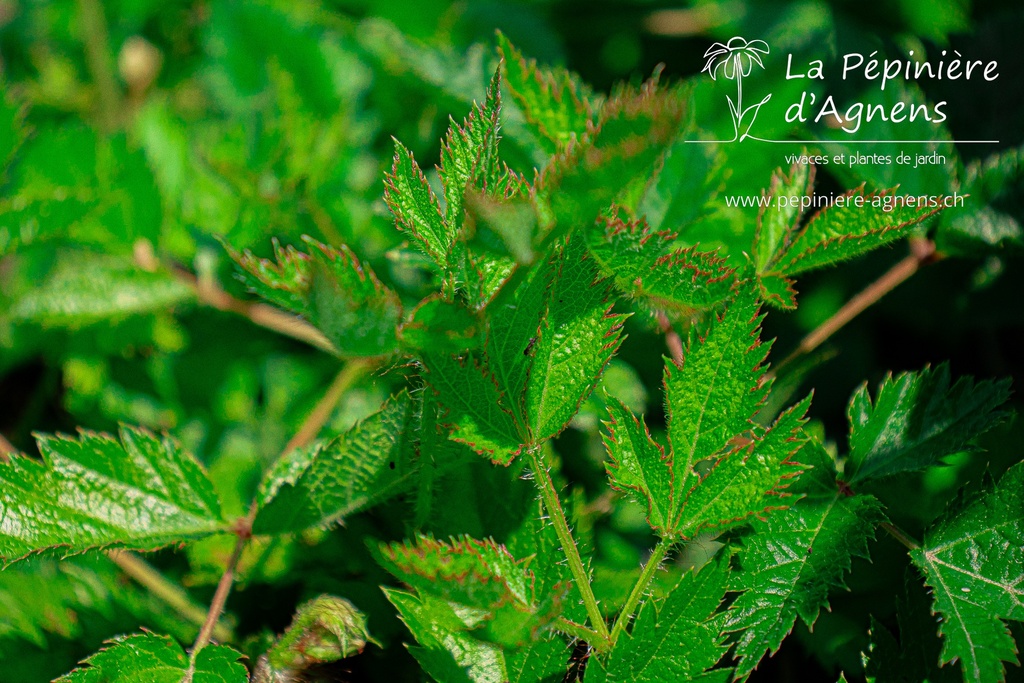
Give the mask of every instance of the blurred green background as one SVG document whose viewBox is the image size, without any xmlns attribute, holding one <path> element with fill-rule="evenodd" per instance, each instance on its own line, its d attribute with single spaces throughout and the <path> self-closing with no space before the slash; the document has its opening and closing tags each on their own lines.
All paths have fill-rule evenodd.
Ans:
<svg viewBox="0 0 1024 683">
<path fill-rule="evenodd" d="M 893 177 L 889 167 L 819 173 L 819 192 L 836 192 L 863 181 L 935 193 L 964 188 L 971 164 L 1024 143 L 1024 63 L 1019 56 L 1024 14 L 1019 0 L 848 0 L 793 2 L 508 2 L 362 1 L 0 0 L 0 431 L 14 447 L 32 453 L 32 431 L 109 430 L 124 422 L 172 432 L 208 465 L 230 512 L 244 508 L 263 467 L 279 452 L 338 370 L 331 357 L 197 302 L 174 268 L 245 298 L 219 237 L 238 249 L 269 253 L 272 238 L 295 244 L 302 235 L 349 245 L 400 291 L 413 297 L 425 288 L 382 201 L 383 179 L 397 137 L 426 168 L 435 162 L 449 115 L 461 120 L 496 66 L 495 30 L 503 31 L 528 57 L 574 69 L 600 93 L 620 81 L 640 81 L 662 63 L 662 80 L 695 79 L 692 130 L 706 136 L 727 126 L 724 101 L 699 74 L 708 44 L 736 35 L 767 40 L 776 53 L 829 61 L 848 51 L 934 55 L 944 49 L 1001 63 L 997 84 L 928 81 L 900 92 L 910 98 L 948 101 L 945 127 L 923 131 L 950 162 Z M 858 383 L 949 359 L 955 374 L 1024 378 L 1024 281 L 1020 272 L 1022 179 L 1018 165 L 957 220 L 942 218 L 935 237 L 948 258 L 925 269 L 849 326 L 799 367 L 791 385 L 816 389 L 812 412 L 833 440 L 845 437 L 844 403 Z M 43 557 L 0 574 L 0 681 L 44 681 L 69 670 L 109 636 L 147 626 L 189 640 L 194 629 L 99 557 L 60 563 Z M 417 680 L 417 668 L 400 644 L 406 636 L 375 586 L 385 580 L 367 553 L 364 539 L 402 537 L 400 510 L 358 517 L 340 532 L 262 548 L 243 565 L 242 586 L 229 603 L 242 639 L 285 627 L 298 600 L 325 590 L 348 596 L 370 614 L 373 632 L 385 645 L 323 674 L 325 680 Z M 737 253 L 753 234 L 757 211 L 725 208 L 724 194 L 758 194 L 792 146 L 745 145 L 677 158 L 669 181 L 686 185 L 659 220 L 682 231 L 680 239 Z M 751 680 L 834 681 L 840 667 L 857 680 L 867 615 L 893 621 L 892 577 L 906 568 L 895 547 L 879 542 L 874 569 L 865 564 L 812 634 L 802 627 Z M 901 246 L 804 279 L 797 312 L 769 314 L 765 336 L 777 338 L 775 360 L 906 253 Z M 609 377 L 659 424 L 663 338 L 636 320 Z M 607 595 L 628 586 L 646 543 L 638 510 L 624 506 L 598 524 L 599 576 Z M 568 476 L 585 500 L 604 491 L 595 408 L 558 441 Z M 209 598 L 230 546 L 216 540 L 151 559 L 202 602 Z M 955 467 L 926 473 L 893 516 L 917 533 L 953 493 Z M 370 412 L 404 379 L 400 368 L 354 389 L 331 418 L 328 431 L 339 432 Z M 1020 421 L 987 435 L 988 457 L 960 464 L 975 478 L 987 462 L 995 472 L 1020 458 Z M 454 495 L 479 498 L 478 519 L 452 521 L 453 527 L 480 535 L 501 533 L 485 503 L 495 492 L 453 486 Z M 786 82 L 779 56 L 768 63 L 756 86 L 786 102 L 804 86 Z M 511 134 L 502 147 L 510 165 L 531 175 L 538 154 Z M 874 97 L 834 78 L 820 87 L 840 98 Z M 775 125 L 765 135 L 828 138 L 831 132 Z M 998 139 L 1001 144 L 950 146 L 942 139 Z M 508 98 L 505 127 L 513 132 L 518 114 Z M 502 492 L 501 475 L 482 472 L 472 486 L 487 478 Z"/>
</svg>

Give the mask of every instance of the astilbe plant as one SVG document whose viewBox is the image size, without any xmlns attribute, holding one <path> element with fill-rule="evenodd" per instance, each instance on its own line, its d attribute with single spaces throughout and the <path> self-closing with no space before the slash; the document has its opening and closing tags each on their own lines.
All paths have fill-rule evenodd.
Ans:
<svg viewBox="0 0 1024 683">
<path fill-rule="evenodd" d="M 928 468 L 963 450 L 1005 417 L 1007 383 L 951 379 L 946 365 L 888 378 L 874 395 L 863 387 L 850 402 L 848 452 L 832 453 L 808 427 L 809 396 L 782 410 L 761 329 L 765 306 L 796 307 L 794 277 L 910 236 L 934 210 L 828 208 L 807 219 L 797 210 L 764 212 L 745 263 L 681 242 L 671 230 L 649 228 L 638 202 L 682 126 L 689 92 L 652 81 L 598 98 L 567 71 L 541 69 L 501 40 L 502 61 L 483 100 L 445 138 L 435 186 L 400 141 L 386 183 L 386 202 L 435 291 L 416 302 L 387 285 L 352 248 L 308 241 L 305 251 L 279 246 L 274 261 L 232 251 L 243 279 L 258 296 L 316 326 L 329 350 L 361 369 L 405 366 L 409 385 L 346 434 L 290 451 L 269 467 L 247 517 L 225 520 L 211 482 L 194 458 L 169 439 L 126 426 L 117 438 L 83 431 L 78 437 L 39 437 L 42 462 L 18 455 L 0 466 L 0 555 L 7 564 L 46 550 L 80 554 L 104 547 L 146 550 L 227 533 L 238 539 L 201 635 L 188 653 L 169 637 L 147 632 L 115 639 L 61 681 L 247 681 L 250 675 L 235 649 L 210 642 L 240 555 L 253 536 L 275 537 L 333 525 L 396 496 L 414 496 L 416 515 L 405 541 L 380 544 L 372 553 L 396 581 L 382 590 L 408 629 L 409 650 L 427 675 L 438 681 L 560 681 L 570 671 L 588 681 L 743 681 L 801 621 L 810 626 L 880 529 L 903 542 L 931 595 L 942 638 L 941 663 L 958 661 L 965 682 L 999 681 L 1016 651 L 1005 621 L 1024 620 L 1024 464 L 959 499 L 916 541 L 886 520 L 886 499 L 871 486 L 882 479 Z M 609 486 L 639 503 L 656 541 L 633 584 L 614 605 L 595 595 L 591 544 L 582 542 L 562 482 L 555 440 L 573 421 L 625 340 L 624 323 L 631 316 L 688 330 L 663 368 L 666 430 L 653 435 L 644 418 L 609 396 L 602 429 Z M 481 458 L 533 481 L 538 501 L 524 526 L 505 538 L 433 537 L 428 531 L 436 483 L 450 468 Z M 325 597 L 301 608 L 290 630 L 258 662 L 253 681 L 297 681 L 305 667 L 351 655 L 374 641 L 361 614 L 345 599 Z M 543 165 L 523 175 L 501 159 L 502 89 L 514 98 Z M 658 570 L 671 554 L 714 538 L 721 547 L 714 556 L 655 589 Z M 878 626 L 866 669 L 881 681 L 901 666 L 895 639 Z M 773 177 L 768 193 L 793 196 L 813 193 L 813 172 L 804 165 Z M 921 681 L 938 669 L 939 657 L 920 672 Z"/>
</svg>

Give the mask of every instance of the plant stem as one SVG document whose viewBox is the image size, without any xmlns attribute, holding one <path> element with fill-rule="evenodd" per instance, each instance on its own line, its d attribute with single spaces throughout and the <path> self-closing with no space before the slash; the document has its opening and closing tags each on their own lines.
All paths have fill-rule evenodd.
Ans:
<svg viewBox="0 0 1024 683">
<path fill-rule="evenodd" d="M 896 264 L 889 270 L 842 306 L 837 312 L 802 339 L 798 347 L 775 368 L 772 374 L 777 375 L 786 366 L 801 356 L 814 350 L 857 316 L 918 271 L 921 266 L 943 258 L 936 252 L 934 243 L 928 240 L 911 240 L 912 253 Z"/>
<path fill-rule="evenodd" d="M 173 609 L 180 615 L 198 626 L 203 624 L 207 615 L 206 611 L 192 600 L 184 589 L 169 580 L 141 558 L 129 551 L 107 551 L 107 556 L 129 577 L 137 582 L 155 597 Z M 234 637 L 231 628 L 219 622 L 214 625 L 213 636 L 221 641 L 228 641 Z"/>
<path fill-rule="evenodd" d="M 589 643 L 601 642 L 602 638 L 597 632 L 580 624 L 571 621 L 563 617 L 558 617 L 554 623 L 554 628 L 562 632 Z"/>
<path fill-rule="evenodd" d="M 181 683 L 192 683 L 195 659 L 199 651 L 208 644 L 225 605 L 233 585 L 238 564 L 245 548 L 252 535 L 252 528 L 258 512 L 257 502 L 253 501 L 246 517 L 239 520 L 236 527 L 237 541 L 216 589 L 204 622 L 191 651 L 189 668 Z M 345 392 L 370 367 L 366 361 L 350 363 L 340 371 L 324 395 L 279 456 L 282 457 L 295 448 L 299 448 L 310 442 L 320 430 L 333 409 Z"/>
<path fill-rule="evenodd" d="M 634 612 L 647 589 L 659 566 L 671 546 L 671 542 L 661 539 L 653 550 L 648 560 L 617 618 L 610 634 L 610 641 L 613 646 L 624 631 L 628 622 L 632 619 Z"/>
<path fill-rule="evenodd" d="M 666 345 L 670 352 L 672 358 L 678 364 L 682 364 L 684 352 L 681 337 L 674 329 L 666 314 L 660 310 L 657 314 L 657 318 L 662 332 L 665 336 Z"/>
<path fill-rule="evenodd" d="M 3 434 L 0 434 L 0 462 L 5 463 L 11 462 L 11 454 L 17 453 L 17 450 Z"/>
<path fill-rule="evenodd" d="M 191 651 L 190 663 L 190 669 L 182 683 L 190 683 L 192 676 L 192 667 L 198 653 L 208 644 L 213 633 L 214 628 L 224 609 L 233 584 L 238 563 L 245 547 L 251 536 L 251 530 L 252 520 L 255 516 L 256 508 L 254 504 L 250 513 L 241 523 L 237 533 L 238 537 L 231 556 L 217 586 L 206 617 Z"/>
<path fill-rule="evenodd" d="M 591 643 L 603 651 L 608 643 L 609 633 L 590 584 L 590 578 L 584 566 L 570 529 L 554 483 L 544 462 L 539 448 L 532 448 L 530 452 L 531 464 L 547 512 L 552 521 L 570 569 L 583 600 L 589 618 L 595 631 L 600 638 L 596 643 Z"/>
<path fill-rule="evenodd" d="M 880 526 L 895 539 L 908 549 L 912 551 L 915 550 L 920 549 L 920 544 L 912 538 L 908 534 L 898 527 L 888 522 L 883 522 Z"/>
<path fill-rule="evenodd" d="M 78 0 L 80 26 L 89 69 L 98 91 L 100 116 L 104 128 L 111 130 L 116 126 L 121 98 L 109 52 L 109 37 L 101 0 Z"/>
<path fill-rule="evenodd" d="M 294 435 L 283 449 L 282 455 L 286 454 L 311 442 L 317 435 L 329 419 L 340 399 L 351 387 L 371 369 L 371 363 L 364 361 L 353 361 L 346 364 L 338 373 L 323 396 Z"/>
</svg>

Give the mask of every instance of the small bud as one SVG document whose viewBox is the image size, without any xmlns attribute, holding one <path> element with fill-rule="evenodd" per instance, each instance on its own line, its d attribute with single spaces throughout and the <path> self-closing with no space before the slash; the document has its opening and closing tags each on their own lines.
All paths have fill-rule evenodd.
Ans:
<svg viewBox="0 0 1024 683">
<path fill-rule="evenodd" d="M 375 642 L 368 633 L 366 616 L 347 600 L 338 597 L 323 595 L 299 607 L 291 625 L 267 655 L 270 666 L 275 670 L 301 670 L 315 664 L 331 662 L 351 656 L 362 651 L 368 642 Z"/>
</svg>

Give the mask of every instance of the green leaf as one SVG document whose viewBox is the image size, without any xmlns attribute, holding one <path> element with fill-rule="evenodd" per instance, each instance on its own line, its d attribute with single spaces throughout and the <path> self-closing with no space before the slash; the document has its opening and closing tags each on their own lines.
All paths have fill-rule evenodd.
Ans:
<svg viewBox="0 0 1024 683">
<path fill-rule="evenodd" d="M 109 436 L 82 430 L 77 440 L 66 436 L 38 436 L 37 441 L 43 461 L 16 454 L 9 463 L 0 463 L 0 557 L 8 562 L 45 549 L 58 548 L 69 554 L 106 546 L 123 546 L 140 549 L 150 549 L 224 531 L 219 502 L 212 485 L 197 462 L 169 438 L 161 439 L 143 430 L 125 427 L 120 430 L 120 442 Z"/>
<path fill-rule="evenodd" d="M 3 317 L 14 322 L 30 322 L 44 327 L 77 328 L 96 323 L 166 309 L 194 297 L 189 287 L 164 271 L 146 272 L 126 258 L 89 252 L 61 250 L 58 254 L 52 268 L 43 280 L 27 291 L 15 295 Z"/>
<path fill-rule="evenodd" d="M 809 626 L 813 625 L 821 608 L 826 606 L 829 589 L 844 587 L 843 577 L 849 571 L 852 557 L 867 557 L 867 541 L 874 537 L 874 526 L 884 519 L 880 502 L 868 494 L 848 496 L 838 490 L 835 479 L 836 471 L 831 458 L 817 442 L 812 440 L 804 447 L 801 457 L 812 469 L 801 476 L 793 490 L 805 496 L 788 508 L 753 523 L 751 534 L 745 538 L 739 557 L 741 570 L 735 576 L 729 590 L 743 591 L 726 613 L 724 631 L 739 632 L 733 653 L 737 661 L 737 678 L 746 678 L 767 652 L 774 654 L 799 617 Z"/>
<path fill-rule="evenodd" d="M 107 647 L 87 659 L 84 663 L 88 665 L 60 678 L 56 683 L 136 683 L 143 680 L 149 683 L 181 683 L 190 667 L 189 657 L 171 637 L 152 634 L 139 634 L 117 638 L 109 642 Z M 203 648 L 198 654 L 189 680 L 193 683 L 248 683 L 248 671 L 239 661 L 242 655 L 229 647 L 216 645 Z"/>
<path fill-rule="evenodd" d="M 498 149 L 501 107 L 500 69 L 495 72 L 487 92 L 484 105 L 475 104 L 461 127 L 452 120 L 446 140 L 442 146 L 439 173 L 445 192 L 445 219 L 449 235 L 455 240 L 461 236 L 463 221 L 463 197 L 468 189 L 488 190 L 500 194 L 501 166 L 498 159 Z"/>
<path fill-rule="evenodd" d="M 678 133 L 685 102 L 684 93 L 675 89 L 659 89 L 653 79 L 637 89 L 624 88 L 614 94 L 602 107 L 597 123 L 584 138 L 576 140 L 552 158 L 542 172 L 537 185 L 537 195 L 549 203 L 552 225 L 546 236 L 547 244 L 577 226 L 586 228 L 616 201 L 629 209 L 629 197 L 655 174 L 655 167 L 667 147 Z"/>
<path fill-rule="evenodd" d="M 911 560 L 922 570 L 935 598 L 935 612 L 942 615 L 940 630 L 944 638 L 941 663 L 960 661 L 965 681 L 976 683 L 1003 681 L 1005 677 L 1003 662 L 1017 663 L 1015 642 L 1003 620 L 1024 621 L 1024 463 L 1019 463 L 1007 471 L 991 490 L 958 500 L 938 523 L 926 532 L 922 547 L 911 551 Z"/>
<path fill-rule="evenodd" d="M 305 254 L 293 248 L 274 245 L 276 262 L 257 258 L 249 252 L 239 254 L 229 249 L 232 256 L 244 270 L 240 277 L 254 293 L 271 302 L 303 317 L 322 331 L 341 356 L 374 357 L 398 351 L 396 329 L 402 315 L 402 306 L 397 294 L 382 284 L 368 265 L 362 263 L 347 246 L 331 247 L 306 238 L 309 253 Z"/>
<path fill-rule="evenodd" d="M 448 266 L 448 254 L 456 235 L 452 234 L 441 212 L 439 201 L 413 156 L 399 141 L 395 140 L 396 149 L 391 172 L 385 178 L 385 200 L 396 220 L 397 227 L 411 237 L 416 245 L 444 271 Z"/>
<path fill-rule="evenodd" d="M 881 192 L 866 193 L 863 186 L 837 198 L 826 208 L 821 210 L 790 238 L 783 241 L 783 245 L 768 262 L 761 265 L 759 271 L 789 277 L 853 258 L 912 234 L 917 224 L 941 210 L 941 206 L 934 207 L 905 204 L 898 200 L 895 188 Z"/>
<path fill-rule="evenodd" d="M 448 302 L 436 295 L 424 299 L 411 313 L 409 319 L 399 329 L 399 339 L 403 346 L 415 351 L 433 353 L 459 353 L 480 346 L 483 336 L 483 321 L 477 313 L 458 302 Z"/>
<path fill-rule="evenodd" d="M 254 523 L 254 532 L 261 534 L 293 533 L 310 527 L 331 525 L 412 487 L 415 464 L 413 460 L 414 404 L 404 391 L 384 404 L 381 410 L 328 443 L 294 451 L 280 460 L 265 477 L 258 495 L 259 510 Z"/>
<path fill-rule="evenodd" d="M 505 404 L 505 400 L 493 376 L 479 357 L 472 354 L 458 358 L 445 354 L 424 354 L 425 378 L 446 410 L 437 420 L 450 429 L 452 439 L 466 445 L 497 463 L 507 464 L 521 452 L 524 441 L 521 428 Z"/>
<path fill-rule="evenodd" d="M 735 271 L 726 265 L 726 261 L 715 253 L 697 251 L 696 247 L 672 250 L 671 245 L 677 235 L 666 231 L 653 232 L 643 220 L 624 220 L 616 216 L 605 222 L 604 229 L 592 229 L 585 232 L 590 250 L 605 275 L 613 277 L 616 287 L 624 294 L 649 303 L 652 308 L 674 310 L 686 314 L 705 309 L 730 298 L 735 280 Z"/>
<path fill-rule="evenodd" d="M 802 198 L 813 196 L 815 169 L 814 164 L 795 164 L 791 167 L 789 176 L 784 176 L 780 168 L 773 173 L 767 194 L 769 203 L 759 213 L 754 240 L 754 261 L 759 273 L 768 267 L 779 255 L 787 250 L 796 234 L 803 214 Z"/>
<path fill-rule="evenodd" d="M 643 605 L 629 634 L 620 637 L 602 667 L 592 674 L 588 671 L 586 682 L 621 683 L 652 683 L 675 680 L 708 682 L 730 680 L 731 669 L 719 669 L 708 672 L 721 658 L 728 648 L 713 617 L 728 588 L 729 573 L 727 561 L 716 561 L 705 566 L 697 573 L 687 572 L 664 600 L 649 599 Z"/>
<path fill-rule="evenodd" d="M 714 462 L 685 500 L 679 527 L 682 533 L 691 537 L 701 532 L 722 529 L 772 509 L 783 508 L 792 502 L 784 492 L 788 485 L 788 481 L 800 473 L 805 466 L 791 460 L 808 440 L 801 432 L 810 402 L 808 398 L 784 412 L 767 431 L 756 430 L 751 443 L 727 454 Z"/>
<path fill-rule="evenodd" d="M 561 67 L 540 67 L 535 60 L 527 60 L 508 40 L 503 34 L 498 33 L 498 47 L 504 61 L 506 84 L 516 103 L 524 114 L 528 127 L 533 131 L 547 154 L 554 154 L 572 140 L 583 136 L 594 118 L 595 105 L 599 105 L 591 89 L 574 74 Z"/>
<path fill-rule="evenodd" d="M 420 647 L 409 647 L 409 651 L 428 675 L 440 683 L 504 683 L 510 680 L 501 646 L 479 640 L 465 632 L 465 624 L 445 602 L 426 596 L 417 596 L 406 592 L 384 588 L 385 595 L 397 610 L 402 620 L 419 643 Z"/>
<path fill-rule="evenodd" d="M 789 459 L 804 445 L 800 430 L 809 400 L 784 413 L 769 430 L 754 427 L 752 420 L 767 390 L 760 367 L 767 351 L 758 340 L 760 319 L 755 298 L 743 294 L 714 322 L 704 338 L 692 335 L 681 367 L 674 364 L 665 369 L 670 452 L 667 456 L 641 423 L 623 406 L 612 406 L 606 445 L 610 456 L 609 473 L 614 487 L 633 491 L 648 510 L 648 522 L 663 538 L 693 537 L 702 531 L 725 528 L 785 503 L 779 496 L 789 480 L 803 467 Z"/>
<path fill-rule="evenodd" d="M 1024 147 L 1016 147 L 992 155 L 986 159 L 974 161 L 966 167 L 960 193 L 968 196 L 965 207 L 943 213 L 935 237 L 937 248 L 946 253 L 971 255 L 991 253 L 1009 246 L 1020 247 L 1024 242 L 1024 215 L 1021 211 L 1018 198 L 1024 183 Z"/>
<path fill-rule="evenodd" d="M 421 535 L 415 543 L 396 543 L 382 545 L 378 554 L 380 563 L 397 578 L 423 595 L 428 595 L 444 601 L 460 614 L 474 634 L 482 639 L 513 647 L 527 645 L 559 614 L 564 587 L 540 596 L 536 595 L 532 574 L 503 547 L 491 540 L 479 541 L 465 537 L 447 544 Z"/>
<path fill-rule="evenodd" d="M 1009 380 L 976 382 L 970 377 L 959 378 L 952 386 L 948 364 L 943 364 L 934 369 L 926 368 L 919 372 L 888 376 L 882 384 L 873 404 L 865 383 L 852 397 L 848 411 L 851 428 L 849 461 L 845 476 L 851 485 L 873 479 L 922 470 L 941 462 L 944 457 L 971 448 L 971 442 L 1007 417 L 1008 411 L 1000 408 L 1009 398 Z"/>
<path fill-rule="evenodd" d="M 553 437 L 566 428 L 594 387 L 622 340 L 621 329 L 626 316 L 613 313 L 609 282 L 600 279 L 596 266 L 587 253 L 582 239 L 575 237 L 568 241 L 557 260 L 552 263 L 551 284 L 547 294 L 546 309 L 540 319 L 533 348 L 523 350 L 530 361 L 524 396 L 526 410 L 534 443 Z"/>
</svg>

